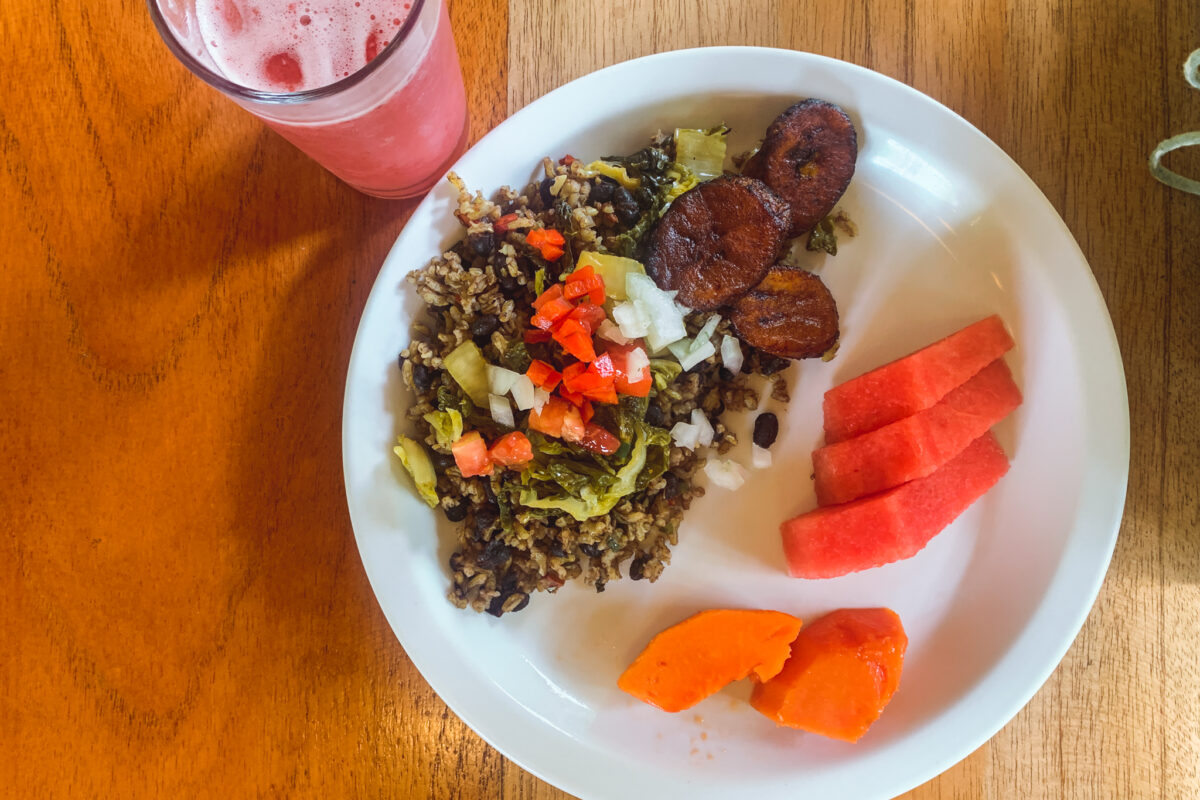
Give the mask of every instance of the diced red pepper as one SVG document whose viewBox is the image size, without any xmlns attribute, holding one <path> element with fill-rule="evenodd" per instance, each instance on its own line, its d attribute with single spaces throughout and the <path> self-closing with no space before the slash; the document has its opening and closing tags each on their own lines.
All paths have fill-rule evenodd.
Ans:
<svg viewBox="0 0 1200 800">
<path fill-rule="evenodd" d="M 563 370 L 563 387 L 569 392 L 581 394 L 583 398 L 608 403 L 618 402 L 614 385 L 615 371 L 610 357 L 606 353 L 587 365 L 580 363 L 572 364 Z"/>
<path fill-rule="evenodd" d="M 549 364 L 539 359 L 534 359 L 526 373 L 534 385 L 549 391 L 553 391 L 559 383 L 563 376 Z"/>
<path fill-rule="evenodd" d="M 578 160 L 573 155 L 567 154 L 558 160 L 560 165 L 568 166 Z"/>
<path fill-rule="evenodd" d="M 562 298 L 564 295 L 564 286 L 559 283 L 555 283 L 546 289 L 534 300 L 532 304 L 535 309 L 539 309 L 548 301 Z"/>
<path fill-rule="evenodd" d="M 581 417 L 585 424 L 591 420 L 594 415 L 594 408 L 590 400 L 584 399 L 579 407 L 580 409 Z"/>
<path fill-rule="evenodd" d="M 539 329 L 524 330 L 523 336 L 525 343 L 542 343 L 551 341 L 551 331 Z"/>
<path fill-rule="evenodd" d="M 581 361 L 589 362 L 595 358 L 595 353 L 591 337 L 576 321 L 567 319 L 555 330 L 553 338 L 560 344 L 567 353 Z M 561 329 L 572 323 L 578 330 L 572 329 L 564 333 Z"/>
<path fill-rule="evenodd" d="M 594 334 L 601 324 L 606 318 L 606 314 L 603 308 L 589 302 L 585 302 L 580 304 L 569 314 L 570 318 L 577 320 L 587 331 L 589 335 Z"/>
<path fill-rule="evenodd" d="M 502 216 L 493 223 L 493 229 L 496 234 L 504 235 L 508 230 L 508 226 L 519 218 L 516 213 L 510 213 Z"/>
<path fill-rule="evenodd" d="M 579 442 L 581 446 L 591 451 L 607 455 L 615 453 L 620 446 L 620 440 L 601 426 L 590 422 L 586 424 L 583 439 Z"/>
<path fill-rule="evenodd" d="M 614 362 L 608 352 L 596 357 L 591 363 L 589 368 L 606 380 L 612 380 L 615 376 Z"/>
<path fill-rule="evenodd" d="M 571 302 L 563 298 L 546 300 L 530 320 L 535 327 L 545 330 L 553 327 L 557 322 L 570 314 L 576 308 Z"/>
<path fill-rule="evenodd" d="M 585 398 L 599 402 L 613 404 L 617 404 L 619 400 L 615 387 L 610 384 L 583 393 Z"/>
<path fill-rule="evenodd" d="M 606 295 L 604 282 L 602 277 L 595 274 L 591 265 L 585 265 L 567 276 L 563 295 L 569 299 L 576 299 L 587 295 L 591 302 L 598 306 L 604 303 Z"/>
<path fill-rule="evenodd" d="M 513 431 L 497 439 L 488 451 L 489 456 L 492 462 L 507 466 L 519 466 L 527 463 L 533 459 L 532 444 L 523 432 Z"/>
<path fill-rule="evenodd" d="M 539 250 L 543 258 L 548 261 L 555 261 L 563 255 L 565 239 L 560 232 L 553 228 L 531 229 L 526 236 L 526 242 L 532 247 Z"/>
<path fill-rule="evenodd" d="M 561 385 L 558 390 L 558 393 L 563 399 L 577 407 L 581 407 L 585 400 L 585 399 L 581 393 L 572 392 Z"/>
<path fill-rule="evenodd" d="M 452 454 L 463 477 L 490 475 L 494 470 L 494 465 L 489 456 L 487 445 L 478 431 L 472 431 L 463 435 L 451 445 Z"/>
<path fill-rule="evenodd" d="M 617 393 L 638 397 L 644 397 L 648 395 L 653 383 L 652 374 L 648 366 L 643 367 L 640 376 L 631 376 L 629 365 L 630 356 L 636 350 L 643 350 L 640 345 L 633 343 L 622 345 L 609 343 L 606 354 L 610 357 L 615 371 L 614 382 Z"/>
</svg>

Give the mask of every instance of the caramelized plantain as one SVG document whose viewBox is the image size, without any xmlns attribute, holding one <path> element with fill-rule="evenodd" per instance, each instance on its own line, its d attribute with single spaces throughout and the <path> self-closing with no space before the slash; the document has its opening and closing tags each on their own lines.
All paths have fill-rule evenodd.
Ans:
<svg viewBox="0 0 1200 800">
<path fill-rule="evenodd" d="M 742 176 L 724 176 L 699 185 L 677 198 L 664 214 L 649 238 L 646 266 L 649 275 L 665 290 L 678 290 L 678 301 L 694 309 L 711 310 L 726 305 L 759 282 L 778 258 L 785 242 L 789 219 L 788 205 L 760 181 Z"/>
<path fill-rule="evenodd" d="M 754 347 L 774 355 L 790 358 L 806 358 L 822 356 L 836 344 L 839 334 L 839 319 L 835 302 L 828 289 L 817 275 L 795 267 L 776 265 L 770 269 L 762 281 L 733 304 L 730 319 L 741 338 Z"/>
<path fill-rule="evenodd" d="M 762 180 L 791 206 L 790 236 L 796 236 L 810 230 L 832 211 L 853 177 L 857 155 L 857 135 L 852 122 L 840 107 L 822 100 L 808 99 L 793 105 L 776 118 L 768 128 L 761 149 L 744 164 L 743 174 Z"/>
</svg>

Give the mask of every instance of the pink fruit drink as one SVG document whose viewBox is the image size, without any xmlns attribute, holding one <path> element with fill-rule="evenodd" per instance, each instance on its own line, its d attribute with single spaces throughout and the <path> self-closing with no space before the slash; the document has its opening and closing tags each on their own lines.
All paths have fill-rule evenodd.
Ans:
<svg viewBox="0 0 1200 800">
<path fill-rule="evenodd" d="M 467 130 L 464 89 L 445 5 L 437 0 L 242 0 L 196 0 L 196 20 L 207 54 L 226 78 L 248 88 L 277 93 L 302 92 L 328 86 L 359 72 L 401 35 L 406 40 L 359 85 L 346 91 L 347 101 L 339 103 L 337 97 L 319 100 L 332 109 L 314 119 L 299 120 L 292 114 L 264 115 L 259 106 L 254 109 L 271 127 L 352 186 L 380 196 L 407 196 L 427 187 L 461 151 Z M 368 79 L 379 87 L 366 86 Z"/>
</svg>

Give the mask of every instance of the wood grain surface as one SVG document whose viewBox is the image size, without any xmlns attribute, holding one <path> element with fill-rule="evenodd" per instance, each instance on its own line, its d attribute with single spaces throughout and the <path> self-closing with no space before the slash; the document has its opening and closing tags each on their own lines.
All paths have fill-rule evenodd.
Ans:
<svg viewBox="0 0 1200 800">
<path fill-rule="evenodd" d="M 354 546 L 341 485 L 339 424 L 345 371 L 358 316 L 383 257 L 414 205 L 358 196 L 185 71 L 161 46 L 140 0 L 8 0 L 0 5 L 0 154 L 0 348 L 0 782 L 7 797 L 250 797 L 565 798 L 506 760 L 451 714 L 410 664 L 374 602 Z M 1133 459 L 1125 518 L 1107 582 L 1079 638 L 1049 682 L 1015 719 L 976 753 L 909 796 L 915 798 L 1200 798 L 1200 240 L 1200 199 L 1169 190 L 1150 179 L 1145 158 L 1159 138 L 1200 126 L 1200 94 L 1185 85 L 1179 65 L 1200 42 L 1200 5 L 1193 0 L 1117 3 L 1100 0 L 690 0 L 452 0 L 451 11 L 471 103 L 473 139 L 542 93 L 596 68 L 651 52 L 699 45 L 755 44 L 807 50 L 852 61 L 908 82 L 963 115 L 1004 148 L 1044 191 L 1087 255 L 1114 318 L 1130 389 Z"/>
</svg>

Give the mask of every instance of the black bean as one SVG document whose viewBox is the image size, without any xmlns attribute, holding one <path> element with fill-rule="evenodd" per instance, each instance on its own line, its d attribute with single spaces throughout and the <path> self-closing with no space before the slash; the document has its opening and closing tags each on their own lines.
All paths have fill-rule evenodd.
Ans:
<svg viewBox="0 0 1200 800">
<path fill-rule="evenodd" d="M 589 194 L 589 201 L 599 203 L 607 202 L 612 199 L 614 190 L 619 184 L 614 180 L 605 176 L 598 176 L 595 180 Z"/>
<path fill-rule="evenodd" d="M 444 472 L 456 464 L 455 460 L 452 455 L 436 451 L 432 451 L 431 459 L 436 471 L 440 473 Z"/>
<path fill-rule="evenodd" d="M 596 558 L 600 556 L 601 550 L 598 545 L 591 543 L 585 543 L 580 545 L 580 550 L 586 555 L 592 558 Z"/>
<path fill-rule="evenodd" d="M 517 278 L 509 273 L 506 268 L 502 267 L 497 269 L 497 280 L 502 291 L 507 295 L 511 295 L 519 290 L 520 284 Z"/>
<path fill-rule="evenodd" d="M 452 572 L 458 572 L 464 567 L 462 552 L 454 552 L 449 559 L 449 566 Z"/>
<path fill-rule="evenodd" d="M 641 214 L 640 209 L 635 199 L 625 187 L 617 186 L 613 191 L 612 205 L 619 222 L 623 225 L 630 226 L 637 222 Z"/>
<path fill-rule="evenodd" d="M 735 376 L 731 371 L 724 367 L 720 367 L 719 372 L 719 376 L 722 381 L 728 382 L 733 380 Z"/>
<path fill-rule="evenodd" d="M 495 245 L 495 237 L 493 231 L 484 229 L 468 235 L 467 240 L 467 245 L 471 252 L 478 256 L 485 257 L 491 253 Z"/>
<path fill-rule="evenodd" d="M 606 581 L 603 579 L 598 579 L 595 585 L 596 592 L 601 593 L 605 591 L 606 587 Z"/>
<path fill-rule="evenodd" d="M 631 561 L 629 569 L 629 577 L 633 580 L 641 580 L 645 578 L 645 572 L 646 558 L 644 554 L 640 554 Z"/>
<path fill-rule="evenodd" d="M 765 412 L 757 417 L 754 425 L 753 438 L 754 444 L 762 448 L 769 448 L 776 440 L 779 428 L 777 416 L 771 412 Z"/>
<path fill-rule="evenodd" d="M 678 497 L 684 491 L 685 483 L 673 473 L 667 471 L 663 476 L 666 484 L 663 490 L 664 497 L 669 500 Z"/>
<path fill-rule="evenodd" d="M 530 598 L 528 594 L 523 592 L 514 592 L 512 596 L 521 596 L 519 602 L 511 608 L 509 609 L 509 613 L 515 613 L 524 609 L 528 605 Z"/>
<path fill-rule="evenodd" d="M 645 415 L 645 422 L 649 425 L 656 427 L 662 428 L 666 427 L 667 421 L 665 413 L 660 406 L 651 404 L 648 408 Z"/>
<path fill-rule="evenodd" d="M 566 552 L 562 545 L 561 540 L 555 539 L 549 544 L 549 550 L 552 556 L 559 558 L 566 558 Z"/>
<path fill-rule="evenodd" d="M 498 594 L 491 602 L 486 610 L 490 614 L 496 617 L 501 617 L 504 612 L 503 609 L 503 605 L 506 598 L 503 594 Z"/>
<path fill-rule="evenodd" d="M 499 519 L 499 509 L 494 505 L 488 504 L 480 507 L 476 510 L 473 525 L 474 535 L 476 540 L 483 541 L 496 525 Z"/>
<path fill-rule="evenodd" d="M 423 363 L 413 363 L 412 370 L 412 375 L 414 387 L 421 392 L 427 391 L 431 385 L 436 371 Z"/>
<path fill-rule="evenodd" d="M 446 518 L 451 522 L 461 522 L 467 515 L 469 508 L 469 503 L 465 501 L 460 502 L 447 505 L 443 507 Z"/>
<path fill-rule="evenodd" d="M 511 549 L 498 538 L 489 542 L 476 558 L 476 564 L 483 569 L 494 570 L 507 562 L 511 555 Z"/>
<path fill-rule="evenodd" d="M 500 323 L 498 316 L 494 314 L 485 314 L 475 318 L 470 324 L 469 329 L 472 336 L 477 338 L 490 337 L 493 332 L 499 327 Z"/>
<path fill-rule="evenodd" d="M 541 181 L 539 191 L 540 198 L 546 208 L 552 207 L 556 199 L 550 190 L 556 178 L 547 178 Z"/>
</svg>

